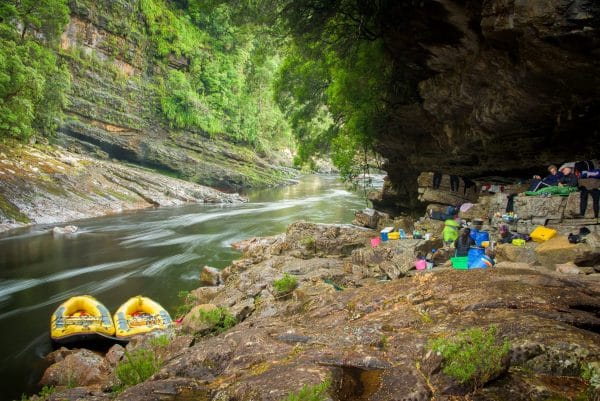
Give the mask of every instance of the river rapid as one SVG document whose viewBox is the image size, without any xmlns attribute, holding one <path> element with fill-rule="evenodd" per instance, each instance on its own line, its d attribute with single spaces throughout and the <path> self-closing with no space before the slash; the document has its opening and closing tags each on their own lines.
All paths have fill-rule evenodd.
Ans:
<svg viewBox="0 0 600 401">
<path fill-rule="evenodd" d="M 240 255 L 230 244 L 249 237 L 274 235 L 283 232 L 290 223 L 299 220 L 327 223 L 348 223 L 352 221 L 354 210 L 365 208 L 365 200 L 358 194 L 348 191 L 335 176 L 306 176 L 296 185 L 250 193 L 248 204 L 221 206 L 191 205 L 173 208 L 160 208 L 74 222 L 79 228 L 78 234 L 58 237 L 49 233 L 50 226 L 36 226 L 0 234 L 0 400 L 20 399 L 21 394 L 39 391 L 37 384 L 45 366 L 43 357 L 53 349 L 49 336 L 49 319 L 52 312 L 60 303 L 74 295 L 91 293 L 113 311 L 128 298 L 140 294 L 151 297 L 172 313 L 179 303 L 178 292 L 198 288 L 199 271 L 204 264 L 222 269 Z"/>
</svg>

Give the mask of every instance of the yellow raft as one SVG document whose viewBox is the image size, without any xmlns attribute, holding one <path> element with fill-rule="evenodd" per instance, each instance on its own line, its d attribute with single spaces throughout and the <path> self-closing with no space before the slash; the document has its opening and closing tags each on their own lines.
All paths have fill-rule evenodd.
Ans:
<svg viewBox="0 0 600 401">
<path fill-rule="evenodd" d="M 159 304 L 149 298 L 141 296 L 137 296 L 131 298 L 119 307 L 114 315 L 114 320 L 116 328 L 116 338 L 125 339 L 140 334 L 146 333 L 151 331 L 169 328 L 173 323 L 169 313 Z"/>
<path fill-rule="evenodd" d="M 74 342 L 94 340 L 103 337 L 109 337 L 113 336 L 115 332 L 115 328 L 109 312 L 107 308 L 93 297 L 88 295 L 81 295 L 72 297 L 60 305 L 51 316 L 50 329 L 52 340 L 61 344 L 65 344 Z"/>
</svg>

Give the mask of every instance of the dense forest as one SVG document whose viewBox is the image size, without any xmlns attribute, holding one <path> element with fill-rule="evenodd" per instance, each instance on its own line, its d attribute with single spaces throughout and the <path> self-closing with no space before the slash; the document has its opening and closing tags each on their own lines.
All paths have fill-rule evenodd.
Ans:
<svg viewBox="0 0 600 401">
<path fill-rule="evenodd" d="M 281 1 L 277 2 L 194 0 L 187 1 L 141 0 L 137 2 L 110 2 L 111 12 L 119 12 L 122 18 L 112 29 L 133 40 L 140 35 L 149 36 L 151 45 L 146 51 L 153 61 L 151 70 L 145 71 L 142 78 L 151 89 L 152 100 L 157 106 L 156 112 L 168 127 L 202 132 L 206 136 L 243 144 L 260 151 L 290 146 L 296 148 L 296 165 L 310 167 L 315 157 L 330 157 L 346 177 L 353 176 L 370 153 L 378 122 L 386 107 L 391 65 L 386 58 L 382 42 L 368 19 L 378 13 L 377 2 L 365 2 L 359 9 L 357 2 Z M 0 137 L 24 140 L 52 136 L 61 123 L 72 77 L 67 66 L 69 59 L 88 59 L 93 57 L 77 49 L 60 47 L 61 34 L 69 20 L 69 14 L 83 1 L 49 0 L 36 1 L 24 0 L 3 3 L 0 8 Z M 113 52 L 114 57 L 125 51 L 115 42 Z M 171 68 L 176 63 L 184 64 L 184 68 Z"/>
</svg>

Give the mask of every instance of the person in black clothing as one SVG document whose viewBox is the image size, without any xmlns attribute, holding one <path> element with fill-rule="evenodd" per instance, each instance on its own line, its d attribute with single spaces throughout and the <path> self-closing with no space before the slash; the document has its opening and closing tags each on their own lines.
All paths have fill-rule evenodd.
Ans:
<svg viewBox="0 0 600 401">
<path fill-rule="evenodd" d="M 454 245 L 456 253 L 455 256 L 459 257 L 464 256 L 468 256 L 468 252 L 471 246 L 475 246 L 475 241 L 471 238 L 470 233 L 470 228 L 465 228 L 462 233 L 455 241 Z"/>
<path fill-rule="evenodd" d="M 578 184 L 577 177 L 572 172 L 572 168 L 568 166 L 562 166 L 559 171 L 563 173 L 563 175 L 560 179 L 558 185 L 561 186 L 574 186 L 574 187 L 578 186 Z"/>
<path fill-rule="evenodd" d="M 456 175 L 450 175 L 450 181 L 451 191 L 454 192 L 458 192 L 459 186 L 459 177 Z"/>
<path fill-rule="evenodd" d="M 476 183 L 473 181 L 467 178 L 462 178 L 462 179 L 464 183 L 464 189 L 463 196 L 466 196 L 467 189 L 473 187 L 475 190 L 476 193 L 477 191 Z"/>
<path fill-rule="evenodd" d="M 434 172 L 433 175 L 433 189 L 439 189 L 441 183 L 442 177 L 442 173 L 438 172 Z"/>
<path fill-rule="evenodd" d="M 592 205 L 594 214 L 594 218 L 598 219 L 599 215 L 600 203 L 600 190 L 598 187 L 597 189 L 598 183 L 594 181 L 600 181 L 600 180 L 596 179 L 581 179 L 581 183 L 586 185 L 580 186 L 580 213 L 578 217 L 584 217 L 587 208 L 588 200 L 588 195 L 592 196 Z"/>
</svg>

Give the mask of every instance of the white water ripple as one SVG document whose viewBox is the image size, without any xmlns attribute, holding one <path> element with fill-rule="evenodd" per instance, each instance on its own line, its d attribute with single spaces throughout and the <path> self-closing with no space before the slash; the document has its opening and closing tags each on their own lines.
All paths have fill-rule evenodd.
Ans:
<svg viewBox="0 0 600 401">
<path fill-rule="evenodd" d="M 181 254 L 177 255 L 174 255 L 160 260 L 153 263 L 148 267 L 140 273 L 144 276 L 154 276 L 158 274 L 169 267 L 175 265 L 180 265 L 187 262 L 199 259 L 200 256 L 196 254 Z"/>
<path fill-rule="evenodd" d="M 103 271 L 120 269 L 129 266 L 139 264 L 148 258 L 137 258 L 124 261 L 107 263 L 80 268 L 72 269 L 39 278 L 20 280 L 10 280 L 0 283 L 0 300 L 4 300 L 13 294 L 44 284 L 67 279 L 85 274 Z"/>
</svg>

